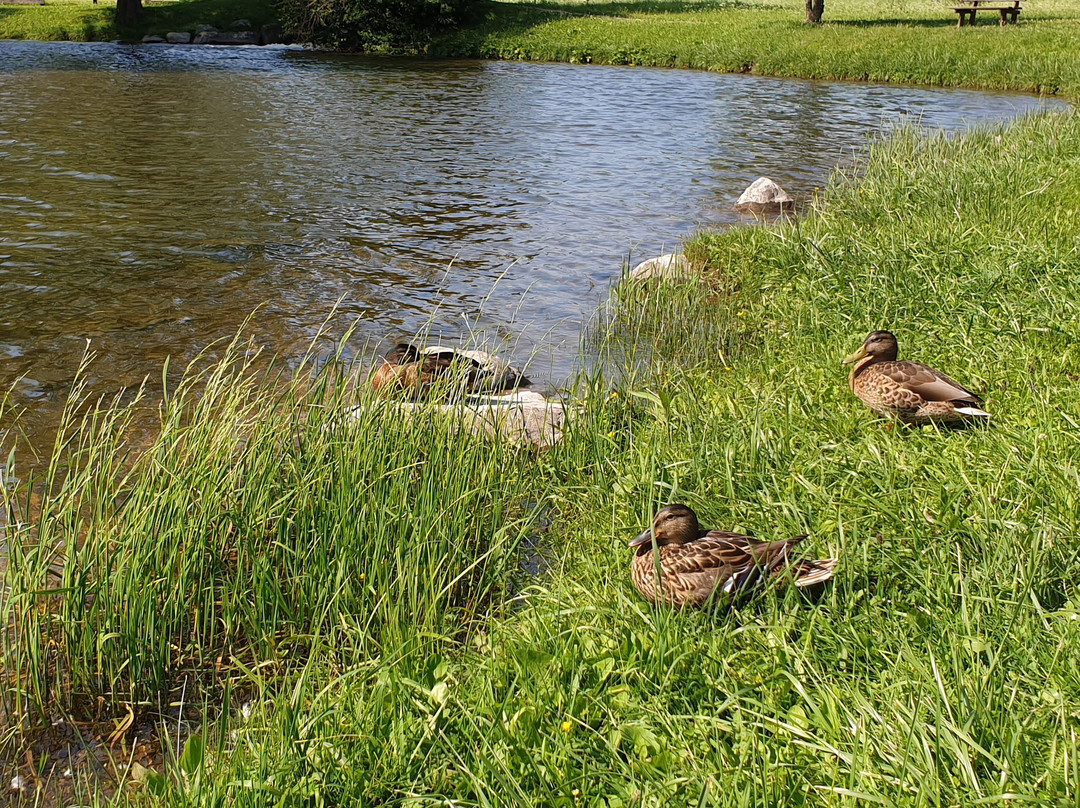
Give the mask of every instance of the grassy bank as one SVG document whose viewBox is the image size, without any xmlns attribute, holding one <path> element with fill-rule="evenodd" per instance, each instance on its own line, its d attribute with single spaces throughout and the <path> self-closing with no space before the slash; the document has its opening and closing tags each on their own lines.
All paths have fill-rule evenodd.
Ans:
<svg viewBox="0 0 1080 808">
<path fill-rule="evenodd" d="M 580 380 L 581 412 L 563 444 L 542 454 L 466 437 L 436 418 L 407 421 L 380 405 L 348 430 L 335 415 L 352 394 L 336 382 L 285 388 L 254 383 L 236 362 L 170 396 L 158 441 L 136 461 L 124 454 L 123 412 L 108 408 L 62 452 L 72 470 L 56 468 L 40 503 L 8 493 L 10 565 L 5 646 L 7 705 L 27 730 L 61 716 L 161 715 L 166 734 L 187 716 L 202 715 L 207 755 L 124 797 L 149 804 L 676 805 L 1075 803 L 1080 775 L 1080 662 L 1079 349 L 1080 116 L 1045 115 L 953 139 L 903 133 L 873 149 L 859 179 L 838 178 L 799 222 L 701 235 L 686 248 L 705 268 L 708 285 L 620 292 L 590 337 L 612 374 Z M 644 604 L 630 585 L 626 544 L 660 503 L 687 501 L 712 525 L 775 537 L 809 533 L 809 550 L 842 558 L 837 579 L 816 602 L 794 592 L 767 595 L 731 611 L 678 613 Z M 983 394 L 994 419 L 989 429 L 955 433 L 887 427 L 853 398 L 838 360 L 879 326 L 896 331 L 903 355 L 937 365 Z"/>
<path fill-rule="evenodd" d="M 679 67 L 778 76 L 843 79 L 1016 90 L 1060 94 L 1073 98 L 1080 94 L 1080 60 L 1076 55 L 1080 32 L 1080 7 L 1070 0 L 1043 0 L 1025 5 L 1018 25 L 1002 28 L 987 14 L 978 25 L 957 31 L 955 14 L 944 5 L 930 0 L 898 0 L 885 4 L 868 0 L 838 0 L 828 3 L 823 26 L 805 26 L 802 0 L 643 0 L 639 2 L 569 2 L 491 3 L 481 6 L 474 25 L 433 43 L 430 54 L 444 56 Z M 143 35 L 190 30 L 202 22 L 226 27 L 234 18 L 247 18 L 256 26 L 274 19 L 274 7 L 263 0 L 186 0 L 147 8 L 142 23 L 118 33 L 112 25 L 112 3 L 93 5 L 87 0 L 60 0 L 44 6 L 0 6 L 0 38 L 97 40 L 140 39 Z"/>
<path fill-rule="evenodd" d="M 1076 43 L 1080 37 L 1080 8 L 1066 0 L 1052 0 L 1026 5 L 1017 26 L 1003 28 L 987 17 L 974 27 L 956 30 L 956 15 L 944 5 L 928 0 L 899 0 L 885 4 L 864 0 L 839 0 L 827 4 L 824 26 L 805 26 L 804 4 L 798 0 L 727 2 L 653 2 L 502 4 L 491 6 L 483 23 L 435 45 L 434 53 L 493 58 L 678 67 L 779 76 L 846 79 L 1019 90 L 1076 95 L 1080 90 L 1080 60 L 1076 56 Z"/>
</svg>

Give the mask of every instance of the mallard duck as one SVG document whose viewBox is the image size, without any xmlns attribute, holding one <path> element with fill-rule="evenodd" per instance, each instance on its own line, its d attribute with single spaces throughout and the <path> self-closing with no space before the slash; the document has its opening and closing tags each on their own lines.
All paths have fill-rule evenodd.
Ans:
<svg viewBox="0 0 1080 808">
<path fill-rule="evenodd" d="M 636 549 L 631 568 L 633 583 L 650 603 L 660 599 L 678 608 L 703 605 L 716 593 L 736 595 L 789 574 L 799 588 L 830 580 L 838 559 L 807 560 L 790 558 L 790 550 L 807 536 L 801 536 L 779 541 L 758 541 L 737 533 L 701 529 L 696 513 L 685 504 L 671 504 L 657 512 L 651 527 L 629 542 L 629 547 Z M 660 579 L 657 586 L 658 567 Z"/>
<path fill-rule="evenodd" d="M 849 378 L 850 387 L 856 396 L 879 415 L 896 418 L 902 422 L 915 425 L 928 423 L 959 424 L 987 419 L 991 415 L 979 407 L 982 401 L 979 396 L 938 371 L 918 362 L 897 360 L 898 348 L 896 337 L 890 331 L 875 331 L 868 336 L 860 349 L 843 360 L 845 364 L 855 363 Z"/>
<path fill-rule="evenodd" d="M 403 392 L 414 398 L 420 398 L 437 389 L 448 398 L 481 392 L 492 393 L 527 387 L 530 383 L 526 377 L 497 358 L 484 352 L 462 350 L 451 347 L 431 346 L 422 349 L 407 343 L 398 343 L 386 354 L 383 363 L 370 377 L 371 386 L 382 393 Z"/>
</svg>

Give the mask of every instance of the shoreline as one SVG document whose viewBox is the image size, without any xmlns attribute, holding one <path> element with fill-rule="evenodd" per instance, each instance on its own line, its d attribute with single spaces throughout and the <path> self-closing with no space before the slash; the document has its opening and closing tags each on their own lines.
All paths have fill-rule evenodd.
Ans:
<svg viewBox="0 0 1080 808">
<path fill-rule="evenodd" d="M 618 14 L 579 14 L 579 2 L 540 6 L 488 2 L 484 16 L 469 27 L 435 39 L 426 50 L 430 56 L 685 68 L 773 77 L 852 81 L 907 86 L 1019 91 L 1075 100 L 1080 94 L 1080 65 L 1076 64 L 1074 45 L 1080 10 L 1064 0 L 1048 0 L 1022 14 L 1018 25 L 1002 26 L 983 24 L 956 31 L 941 9 L 913 0 L 903 0 L 883 11 L 869 0 L 851 0 L 828 12 L 821 27 L 801 23 L 801 3 L 785 0 L 778 4 L 755 2 L 732 8 L 713 9 L 706 3 L 617 6 Z M 147 18 L 129 35 L 132 40 L 173 30 L 195 31 L 198 22 L 227 27 L 233 17 L 249 18 L 253 31 L 274 21 L 249 0 L 237 0 L 212 19 L 184 19 L 185 3 L 147 7 Z M 85 5 L 15 6 L 19 14 L 32 15 L 43 9 L 74 9 L 72 18 L 53 29 L 42 27 L 40 41 L 80 38 L 75 31 L 109 33 L 89 38 L 107 41 L 115 39 L 106 7 Z M 33 39 L 34 24 L 28 15 L 22 24 L 0 20 L 0 37 Z M 81 22 L 80 13 L 93 14 L 95 22 Z"/>
<path fill-rule="evenodd" d="M 705 282 L 616 291 L 596 345 L 618 374 L 577 379 L 581 411 L 562 443 L 540 454 L 462 438 L 436 421 L 404 423 L 378 408 L 351 433 L 332 428 L 336 387 L 267 394 L 229 372 L 199 400 L 175 393 L 162 435 L 122 482 L 109 476 L 115 444 L 100 432 L 74 475 L 84 491 L 45 525 L 56 540 L 84 505 L 100 515 L 83 546 L 65 551 L 65 586 L 81 580 L 93 598 L 65 596 L 54 618 L 19 607 L 20 637 L 39 637 L 67 674 L 50 691 L 65 700 L 101 694 L 107 715 L 156 714 L 154 692 L 171 693 L 215 658 L 206 687 L 188 694 L 206 718 L 200 735 L 221 740 L 197 765 L 200 788 L 239 804 L 256 804 L 267 787 L 301 798 L 313 786 L 339 800 L 392 801 L 404 791 L 435 801 L 498 797 L 508 784 L 501 760 L 529 761 L 510 795 L 539 806 L 553 795 L 626 805 L 631 781 L 640 799 L 672 800 L 671 775 L 689 783 L 703 767 L 725 778 L 753 777 L 743 745 L 786 761 L 762 783 L 786 800 L 843 782 L 886 799 L 897 775 L 958 803 L 975 794 L 1065 794 L 1064 763 L 1043 753 L 1070 737 L 1034 684 L 1066 692 L 1080 657 L 1075 601 L 1080 560 L 1066 538 L 1080 534 L 1080 514 L 1072 504 L 1076 445 L 1068 414 L 1080 398 L 1073 278 L 1080 269 L 1070 205 L 1080 207 L 1080 179 L 1066 168 L 1080 159 L 1080 115 L 1048 112 L 955 139 L 903 131 L 874 146 L 860 175 L 837 176 L 799 221 L 701 234 L 686 245 Z M 711 524 L 773 538 L 809 533 L 813 550 L 842 560 L 836 579 L 818 600 L 779 592 L 729 611 L 677 612 L 643 605 L 629 582 L 627 542 L 658 504 L 687 501 Z M 873 327 L 895 328 L 903 356 L 940 365 L 983 395 L 994 418 L 989 429 L 953 434 L 886 426 L 853 400 L 839 359 Z M 965 707 L 983 739 L 958 740 L 956 761 L 1005 755 L 1010 774 L 1004 785 L 993 768 L 969 781 L 893 753 L 910 736 L 931 744 L 962 689 L 990 685 Z M 40 592 L 51 561 L 18 541 L 14 593 Z M 853 733 L 821 705 L 845 705 L 866 727 Z M 543 576 L 526 575 L 518 565 L 539 547 L 548 562 Z M 169 788 L 184 787 L 177 748 L 162 768 Z M 240 710 L 216 688 L 253 694 Z"/>
</svg>

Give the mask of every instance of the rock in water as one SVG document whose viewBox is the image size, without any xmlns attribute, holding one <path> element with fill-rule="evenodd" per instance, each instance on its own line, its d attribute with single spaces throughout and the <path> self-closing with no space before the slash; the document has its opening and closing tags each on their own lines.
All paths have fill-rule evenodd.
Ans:
<svg viewBox="0 0 1080 808">
<path fill-rule="evenodd" d="M 777 184 L 769 178 L 761 177 L 753 182 L 738 199 L 734 206 L 736 211 L 751 212 L 757 214 L 777 214 L 783 212 L 790 212 L 794 210 L 794 200 Z"/>
</svg>

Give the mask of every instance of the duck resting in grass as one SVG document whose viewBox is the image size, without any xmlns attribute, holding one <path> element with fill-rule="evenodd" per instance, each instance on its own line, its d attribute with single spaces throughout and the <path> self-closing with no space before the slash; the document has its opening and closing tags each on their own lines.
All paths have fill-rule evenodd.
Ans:
<svg viewBox="0 0 1080 808">
<path fill-rule="evenodd" d="M 982 398 L 935 369 L 915 361 L 898 361 L 898 344 L 895 336 L 889 331 L 880 330 L 870 333 L 860 349 L 843 360 L 845 364 L 854 364 L 848 379 L 853 393 L 872 410 L 882 416 L 895 418 L 906 424 L 919 425 L 930 423 L 957 426 L 977 422 L 985 422 L 991 415 L 981 408 Z"/>
<path fill-rule="evenodd" d="M 451 399 L 478 393 L 499 393 L 528 387 L 530 383 L 525 376 L 496 357 L 481 351 L 471 351 L 442 346 L 419 347 L 406 343 L 398 343 L 385 355 L 383 364 L 370 376 L 371 387 L 384 394 L 402 393 L 411 398 L 423 398 L 436 391 L 443 398 Z"/>
<path fill-rule="evenodd" d="M 777 580 L 789 578 L 800 588 L 824 582 L 832 578 L 837 559 L 806 560 L 791 557 L 792 548 L 807 536 L 801 536 L 779 541 L 758 541 L 737 533 L 701 529 L 696 513 L 685 504 L 671 504 L 657 512 L 651 527 L 629 542 L 629 547 L 636 549 L 631 568 L 632 581 L 643 596 L 651 602 L 662 601 L 678 608 L 703 605 L 715 596 L 723 594 L 738 595 Z"/>
</svg>

